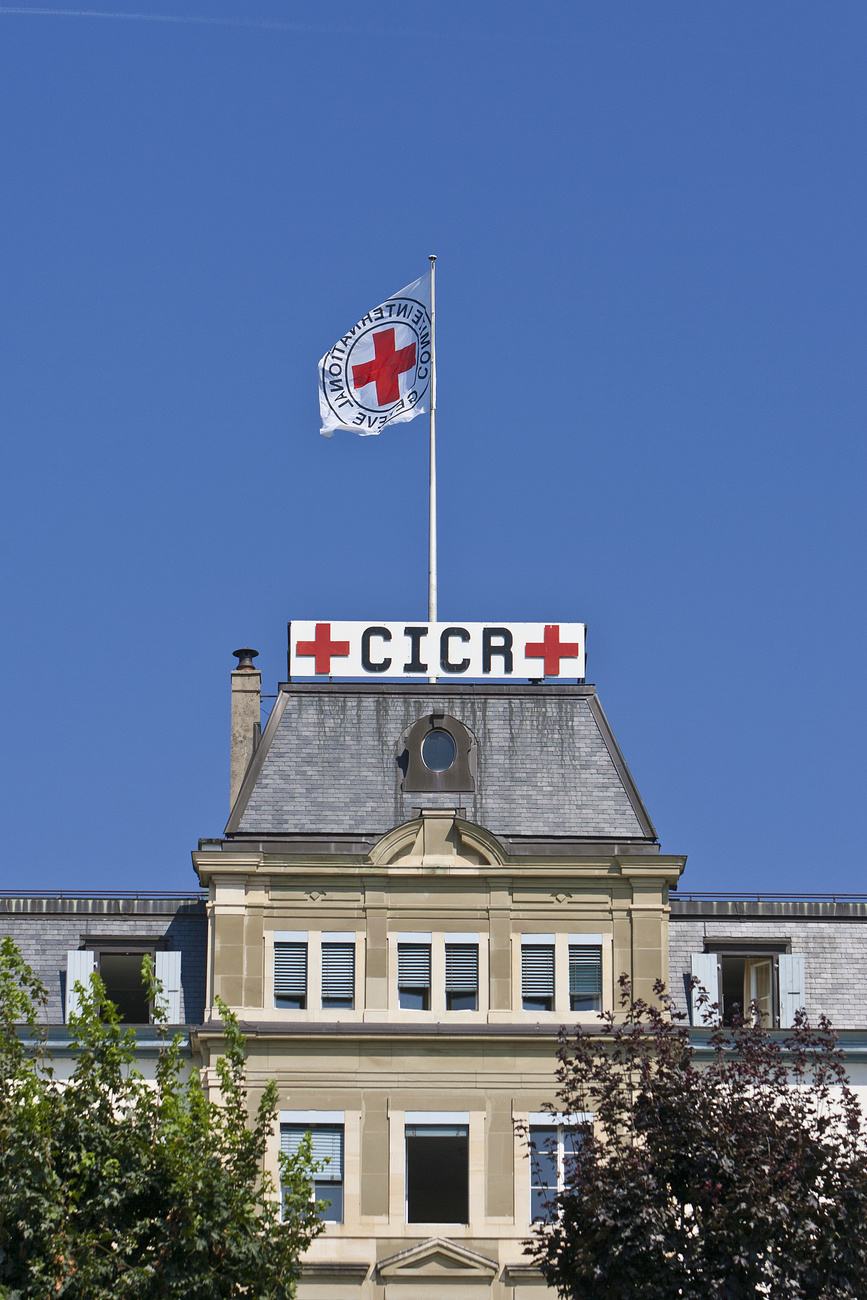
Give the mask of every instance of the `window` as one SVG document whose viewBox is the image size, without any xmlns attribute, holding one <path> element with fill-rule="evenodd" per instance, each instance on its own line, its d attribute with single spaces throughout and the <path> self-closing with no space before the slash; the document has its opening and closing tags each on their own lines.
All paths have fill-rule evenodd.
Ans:
<svg viewBox="0 0 867 1300">
<path fill-rule="evenodd" d="M 417 936 L 426 938 L 426 942 L 421 942 L 399 939 L 397 951 L 398 955 L 398 995 L 399 1007 L 405 1009 L 430 1010 L 431 964 L 431 951 L 430 936 Z"/>
<path fill-rule="evenodd" d="M 555 960 L 554 936 L 527 935 L 522 937 L 521 963 L 522 967 L 522 1006 L 525 1011 L 550 1011 L 554 1009 L 554 982 Z"/>
<path fill-rule="evenodd" d="M 153 958 L 155 975 L 162 983 L 162 998 L 169 1024 L 179 1024 L 181 1020 L 181 953 L 176 951 L 155 950 L 154 946 L 135 945 L 127 938 L 122 940 L 85 938 L 87 948 L 71 951 L 67 954 L 66 1015 L 79 1010 L 79 1000 L 74 988 L 76 981 L 88 986 L 91 973 L 98 972 L 104 984 L 107 998 L 116 1005 L 121 1023 L 143 1026 L 152 1022 L 152 1007 L 143 972 L 144 956 Z"/>
<path fill-rule="evenodd" d="M 457 747 L 454 739 L 449 732 L 439 729 L 434 729 L 427 733 L 421 745 L 421 758 L 426 768 L 433 773 L 444 773 L 453 765 L 457 756 Z"/>
<path fill-rule="evenodd" d="M 397 762 L 403 776 L 400 789 L 409 792 L 471 792 L 475 790 L 476 762 L 476 739 L 461 722 L 447 714 L 433 713 L 416 720 L 400 737 L 397 749 Z M 441 667 L 444 672 L 464 671 L 470 660 L 460 658 L 459 646 L 468 636 L 464 628 L 446 628 L 441 637 L 442 651 Z M 452 660 L 457 654 L 457 663 Z"/>
<path fill-rule="evenodd" d="M 583 1125 L 558 1125 L 550 1122 L 555 1117 L 542 1114 L 537 1118 L 549 1120 L 548 1124 L 530 1123 L 530 1164 L 531 1222 L 549 1222 L 557 1215 L 557 1197 L 568 1181 L 571 1173 L 569 1163 L 587 1136 L 588 1128 Z"/>
<path fill-rule="evenodd" d="M 445 948 L 445 982 L 446 1004 L 447 1010 L 476 1010 L 478 1006 L 479 962 L 479 949 L 478 942 L 450 942 L 447 937 Z"/>
<path fill-rule="evenodd" d="M 147 985 L 144 980 L 142 965 L 145 954 L 141 950 L 132 952 L 102 951 L 98 953 L 97 968 L 105 986 L 107 996 L 117 1007 L 121 1022 L 140 1025 L 149 1023 L 151 1011 Z"/>
<path fill-rule="evenodd" d="M 305 1009 L 307 1005 L 307 937 L 305 933 L 296 935 L 291 938 L 287 936 L 275 940 L 274 953 L 274 994 L 276 1007 L 288 1009 Z M 282 937 L 287 932 L 280 932 Z"/>
<path fill-rule="evenodd" d="M 406 1151 L 406 1215 L 408 1223 L 467 1224 L 469 1219 L 468 1116 L 460 1115 L 455 1117 L 445 1114 L 434 1116 L 408 1114 L 405 1131 Z"/>
<path fill-rule="evenodd" d="M 774 994 L 775 959 L 771 957 L 754 958 L 739 956 L 721 955 L 718 959 L 724 1025 L 731 1025 L 735 1017 L 746 1015 L 752 1002 L 755 1001 L 763 1024 L 772 1028 L 775 1022 L 774 1012 L 776 1001 Z"/>
<path fill-rule="evenodd" d="M 708 992 L 711 1001 L 720 1003 L 723 1025 L 731 1025 L 735 1017 L 743 1016 L 755 1000 L 765 1026 L 787 1028 L 793 1025 L 795 1012 L 804 1005 L 805 962 L 803 956 L 783 951 L 784 942 L 748 945 L 738 942 L 725 944 L 721 941 L 714 951 L 691 954 L 691 973 Z M 703 1010 L 698 1007 L 698 988 L 692 993 L 692 1019 L 694 1025 L 703 1025 Z"/>
<path fill-rule="evenodd" d="M 328 1202 L 320 1212 L 320 1217 L 327 1222 L 344 1222 L 344 1123 L 328 1123 L 310 1122 L 300 1119 L 289 1123 L 281 1123 L 281 1151 L 291 1156 L 297 1151 L 306 1132 L 311 1134 L 313 1159 L 322 1166 L 313 1178 L 313 1200 Z"/>
<path fill-rule="evenodd" d="M 569 982 L 570 1010 L 575 1011 L 601 1011 L 602 977 L 602 951 L 600 945 L 569 944 Z"/>
<path fill-rule="evenodd" d="M 355 973 L 355 934 L 349 935 L 323 934 L 321 953 L 322 993 L 322 1008 L 341 1008 L 352 1009 L 354 1005 Z"/>
</svg>

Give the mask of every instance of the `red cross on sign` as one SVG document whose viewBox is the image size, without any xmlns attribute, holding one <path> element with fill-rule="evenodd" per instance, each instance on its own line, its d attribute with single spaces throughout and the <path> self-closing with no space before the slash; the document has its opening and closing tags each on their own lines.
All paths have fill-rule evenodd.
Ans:
<svg viewBox="0 0 867 1300">
<path fill-rule="evenodd" d="M 315 660 L 315 674 L 331 674 L 331 657 L 348 657 L 350 652 L 350 645 L 348 641 L 331 641 L 331 623 L 316 623 L 315 640 L 296 643 L 296 653 L 300 656 L 313 656 Z"/>
<path fill-rule="evenodd" d="M 559 639 L 559 625 L 545 625 L 544 641 L 536 643 L 527 643 L 525 649 L 526 658 L 540 658 L 544 660 L 544 676 L 560 676 L 560 660 L 564 658 L 576 658 L 580 652 L 580 643 L 561 643 Z"/>
<path fill-rule="evenodd" d="M 373 337 L 375 356 L 373 360 L 352 367 L 354 389 L 360 389 L 371 383 L 376 383 L 376 397 L 378 406 L 385 406 L 398 401 L 400 397 L 399 376 L 413 369 L 416 363 L 416 342 L 395 350 L 395 329 L 391 328 L 375 333 Z"/>
</svg>

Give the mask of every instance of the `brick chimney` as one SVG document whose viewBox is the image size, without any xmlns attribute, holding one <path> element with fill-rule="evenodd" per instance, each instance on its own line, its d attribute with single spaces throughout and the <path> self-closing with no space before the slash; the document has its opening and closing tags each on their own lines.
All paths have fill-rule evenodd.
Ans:
<svg viewBox="0 0 867 1300">
<path fill-rule="evenodd" d="M 254 664 L 253 659 L 258 656 L 258 651 L 250 648 L 242 648 L 232 652 L 238 660 L 237 668 L 231 672 L 231 759 L 230 782 L 230 809 L 234 805 L 259 737 L 260 728 L 261 674 Z"/>
</svg>

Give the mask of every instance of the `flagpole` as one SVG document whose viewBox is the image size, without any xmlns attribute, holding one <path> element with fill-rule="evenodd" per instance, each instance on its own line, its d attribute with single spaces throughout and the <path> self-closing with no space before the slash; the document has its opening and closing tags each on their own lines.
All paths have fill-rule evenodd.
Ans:
<svg viewBox="0 0 867 1300">
<path fill-rule="evenodd" d="M 437 539 L 436 516 L 436 362 L 435 339 L 435 267 L 436 255 L 429 255 L 431 271 L 431 372 L 430 395 L 430 452 L 429 493 L 429 585 L 428 612 L 429 622 L 435 623 L 437 619 Z"/>
</svg>

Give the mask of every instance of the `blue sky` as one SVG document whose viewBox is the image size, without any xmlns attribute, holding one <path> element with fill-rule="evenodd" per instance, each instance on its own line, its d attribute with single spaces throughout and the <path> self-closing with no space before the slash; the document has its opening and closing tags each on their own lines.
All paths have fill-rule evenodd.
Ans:
<svg viewBox="0 0 867 1300">
<path fill-rule="evenodd" d="M 229 674 L 236 646 L 258 647 L 267 692 L 284 676 L 288 618 L 417 619 L 426 613 L 426 423 L 417 419 L 376 438 L 318 437 L 316 361 L 363 312 L 420 274 L 438 253 L 440 613 L 445 619 L 587 621 L 589 670 L 667 851 L 690 854 L 685 886 L 698 890 L 865 890 L 860 854 L 864 801 L 865 53 L 867 7 L 859 3 L 734 0 L 417 4 L 239 0 L 101 6 L 108 17 L 0 10 L 3 497 L 5 716 L 2 888 L 183 889 L 195 883 L 188 852 L 227 818 Z"/>
</svg>

